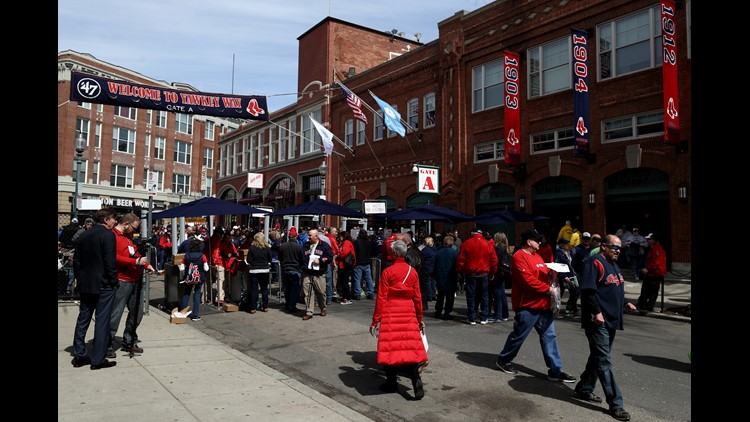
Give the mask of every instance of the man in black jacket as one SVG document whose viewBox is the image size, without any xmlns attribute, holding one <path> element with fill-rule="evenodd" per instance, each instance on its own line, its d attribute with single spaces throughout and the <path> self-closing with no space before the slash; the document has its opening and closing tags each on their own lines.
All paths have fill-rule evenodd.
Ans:
<svg viewBox="0 0 750 422">
<path fill-rule="evenodd" d="M 371 267 L 371 260 L 373 252 L 373 244 L 369 238 L 366 230 L 360 230 L 358 234 L 357 238 L 354 242 L 354 247 L 356 258 L 356 265 L 354 268 L 354 300 L 361 300 L 362 280 L 364 274 L 366 285 L 365 289 L 367 299 L 373 299 L 374 295 L 374 291 Z"/>
<path fill-rule="evenodd" d="M 73 344 L 74 356 L 72 363 L 75 368 L 90 364 L 92 370 L 116 366 L 116 361 L 109 361 L 105 358 L 110 339 L 109 323 L 114 304 L 115 294 L 119 286 L 116 263 L 116 240 L 112 229 L 116 222 L 116 213 L 113 209 L 104 208 L 96 212 L 97 223 L 79 237 L 74 255 L 74 269 L 80 293 L 79 315 L 75 327 Z M 85 340 L 85 336 L 94 313 L 96 318 L 92 356 L 88 358 Z"/>
</svg>

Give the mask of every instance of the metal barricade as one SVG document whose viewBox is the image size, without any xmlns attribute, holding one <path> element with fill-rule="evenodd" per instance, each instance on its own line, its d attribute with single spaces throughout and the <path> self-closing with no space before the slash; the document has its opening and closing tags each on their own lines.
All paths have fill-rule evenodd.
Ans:
<svg viewBox="0 0 750 422">
<path fill-rule="evenodd" d="M 382 268 L 381 270 L 382 261 L 378 258 L 371 258 L 371 272 L 373 283 L 373 288 L 375 293 L 377 293 L 379 285 L 381 274 Z"/>
</svg>

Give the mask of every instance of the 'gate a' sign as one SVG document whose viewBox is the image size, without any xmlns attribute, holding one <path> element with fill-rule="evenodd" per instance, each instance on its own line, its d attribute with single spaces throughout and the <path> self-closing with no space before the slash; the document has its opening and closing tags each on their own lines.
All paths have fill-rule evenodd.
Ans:
<svg viewBox="0 0 750 422">
<path fill-rule="evenodd" d="M 440 185 L 439 178 L 439 167 L 431 166 L 426 166 L 418 165 L 417 192 L 421 193 L 440 194 L 439 189 Z"/>
</svg>

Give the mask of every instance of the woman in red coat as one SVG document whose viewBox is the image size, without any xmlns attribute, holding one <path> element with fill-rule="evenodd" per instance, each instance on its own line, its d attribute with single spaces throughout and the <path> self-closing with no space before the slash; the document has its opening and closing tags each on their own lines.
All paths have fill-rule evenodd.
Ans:
<svg viewBox="0 0 750 422">
<path fill-rule="evenodd" d="M 406 244 L 401 239 L 391 243 L 391 251 L 395 263 L 382 271 L 370 332 L 374 336 L 378 323 L 380 324 L 377 348 L 377 362 L 384 366 L 387 381 L 378 388 L 385 392 L 396 392 L 398 388 L 397 373 L 400 369 L 408 373 L 412 381 L 415 399 L 420 400 L 424 395 L 423 385 L 419 372 L 419 363 L 429 360 L 420 333 L 424 329 L 423 312 L 418 273 L 404 261 L 407 250 Z"/>
<path fill-rule="evenodd" d="M 356 256 L 350 232 L 346 231 L 341 231 L 341 240 L 339 243 L 339 248 L 336 261 L 338 264 L 338 283 L 340 288 L 339 292 L 341 297 L 340 303 L 344 305 L 353 304 L 352 299 L 360 300 L 360 297 L 354 298 L 352 293 L 357 290 L 353 285 L 353 269 L 356 265 Z M 345 264 L 345 257 L 350 254 L 355 258 L 350 267 Z"/>
</svg>

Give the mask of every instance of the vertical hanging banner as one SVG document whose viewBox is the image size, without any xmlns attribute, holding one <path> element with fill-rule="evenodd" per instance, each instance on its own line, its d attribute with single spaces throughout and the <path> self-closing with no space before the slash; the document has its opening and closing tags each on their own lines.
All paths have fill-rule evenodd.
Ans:
<svg viewBox="0 0 750 422">
<path fill-rule="evenodd" d="M 139 108 L 170 111 L 178 113 L 269 121 L 266 96 L 245 96 L 196 92 L 136 84 L 128 81 L 108 79 L 84 73 L 72 72 L 69 99 L 75 101 Z"/>
<path fill-rule="evenodd" d="M 582 30 L 572 29 L 571 39 L 572 45 L 572 61 L 573 67 L 572 78 L 574 98 L 574 130 L 575 134 L 574 151 L 574 156 L 588 156 L 590 152 L 589 113 L 588 65 L 587 61 L 588 55 L 588 49 L 587 45 L 588 33 Z"/>
<path fill-rule="evenodd" d="M 504 154 L 504 162 L 509 165 L 520 165 L 520 114 L 519 81 L 519 54 L 506 51 L 503 54 L 504 96 L 504 141 L 505 145 Z"/>
<path fill-rule="evenodd" d="M 680 133 L 678 93 L 678 73 L 677 60 L 675 14 L 675 0 L 661 0 L 661 7 L 662 51 L 662 57 L 664 112 L 664 142 L 671 144 L 680 144 Z"/>
</svg>

